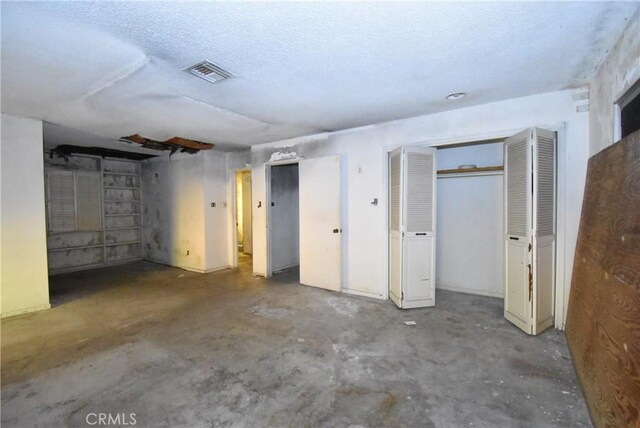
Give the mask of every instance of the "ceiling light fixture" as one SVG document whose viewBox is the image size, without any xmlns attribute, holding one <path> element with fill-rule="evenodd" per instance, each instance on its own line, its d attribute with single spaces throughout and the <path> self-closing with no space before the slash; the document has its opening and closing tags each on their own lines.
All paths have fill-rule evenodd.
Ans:
<svg viewBox="0 0 640 428">
<path fill-rule="evenodd" d="M 445 97 L 448 100 L 457 100 L 462 98 L 466 96 L 466 93 L 462 92 L 457 92 L 459 93 L 453 93 Z"/>
<path fill-rule="evenodd" d="M 232 73 L 213 63 L 206 60 L 188 67 L 183 70 L 187 72 L 208 81 L 212 83 L 217 83 L 224 80 L 228 79 L 234 76 Z"/>
</svg>

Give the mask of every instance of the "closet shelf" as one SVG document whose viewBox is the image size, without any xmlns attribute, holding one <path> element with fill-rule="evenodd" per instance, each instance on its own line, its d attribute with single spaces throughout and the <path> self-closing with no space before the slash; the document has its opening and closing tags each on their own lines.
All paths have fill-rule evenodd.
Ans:
<svg viewBox="0 0 640 428">
<path fill-rule="evenodd" d="M 439 178 L 460 177 L 464 176 L 487 175 L 498 175 L 503 174 L 504 168 L 503 166 L 488 166 L 484 167 L 480 167 L 461 169 L 448 169 L 438 170 L 437 174 Z"/>
</svg>

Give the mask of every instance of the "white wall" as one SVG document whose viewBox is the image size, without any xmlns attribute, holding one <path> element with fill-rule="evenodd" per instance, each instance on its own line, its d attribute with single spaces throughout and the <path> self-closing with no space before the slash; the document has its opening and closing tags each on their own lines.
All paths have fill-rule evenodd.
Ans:
<svg viewBox="0 0 640 428">
<path fill-rule="evenodd" d="M 1 121 L 0 179 L 1 180 L 0 209 L 0 270 L 0 304 L 2 317 L 49 308 L 49 293 L 47 260 L 45 207 L 42 122 L 9 116 L 2 114 Z"/>
<path fill-rule="evenodd" d="M 232 217 L 228 216 L 228 208 L 232 203 L 232 199 L 227 196 L 228 183 L 227 154 L 215 151 L 203 152 L 204 162 L 204 210 L 206 262 L 204 271 L 213 271 L 223 269 L 230 266 L 228 251 L 228 230 L 233 223 Z M 211 207 L 211 203 L 215 203 L 215 207 Z"/>
<path fill-rule="evenodd" d="M 614 142 L 614 130 L 615 114 L 614 104 L 640 77 L 640 11 L 638 11 L 630 21 L 622 34 L 601 65 L 590 84 L 590 155 L 594 155 Z"/>
<path fill-rule="evenodd" d="M 204 191 L 204 157 L 200 155 L 185 155 L 175 154 L 169 159 L 162 157 L 143 162 L 141 183 L 143 202 L 143 249 L 146 259 L 191 270 L 204 271 L 206 260 L 205 256 Z"/>
<path fill-rule="evenodd" d="M 407 144 L 425 143 L 430 145 L 510 135 L 532 126 L 551 128 L 566 125 L 561 136 L 566 143 L 566 151 L 559 154 L 560 168 L 565 171 L 566 189 L 559 188 L 560 198 L 564 201 L 558 209 L 566 213 L 564 224 L 559 224 L 559 231 L 566 239 L 566 245 L 559 248 L 558 276 L 568 287 L 572 268 L 574 250 L 581 207 L 588 150 L 588 113 L 577 113 L 572 90 L 565 90 L 395 121 L 362 128 L 254 146 L 252 152 L 254 207 L 265 198 L 265 162 L 279 158 L 301 156 L 308 158 L 326 155 L 341 154 L 348 167 L 344 185 L 348 187 L 346 238 L 348 245 L 344 255 L 348 269 L 343 285 L 344 291 L 384 298 L 387 292 L 386 183 L 385 171 L 386 148 Z M 266 228 L 264 208 L 256 208 L 254 212 L 254 271 L 259 274 L 266 273 Z M 558 297 L 560 308 L 567 308 L 562 296 Z M 379 198 L 379 206 L 371 205 L 372 198 Z"/>
<path fill-rule="evenodd" d="M 272 272 L 299 264 L 299 180 L 297 163 L 271 167 L 271 201 L 274 205 L 270 207 L 271 227 L 271 254 Z"/>
<path fill-rule="evenodd" d="M 470 293 L 500 297 L 504 296 L 503 252 L 503 175 L 492 175 L 490 176 L 460 176 L 456 177 L 440 176 L 437 181 L 437 190 L 436 283 L 437 288 Z M 464 164 L 475 164 L 479 166 L 490 166 L 503 165 L 503 143 L 486 144 L 442 149 L 437 151 L 438 169 L 455 169 Z"/>
</svg>

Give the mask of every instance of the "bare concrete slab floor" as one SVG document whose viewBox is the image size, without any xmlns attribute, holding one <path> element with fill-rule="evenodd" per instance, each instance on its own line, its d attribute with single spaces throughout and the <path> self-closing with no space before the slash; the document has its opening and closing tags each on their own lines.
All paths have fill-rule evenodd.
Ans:
<svg viewBox="0 0 640 428">
<path fill-rule="evenodd" d="M 552 330 L 538 337 L 528 337 L 502 319 L 502 300 L 439 291 L 437 308 L 403 311 L 396 309 L 392 303 L 350 296 L 298 285 L 295 269 L 269 280 L 252 278 L 249 268 L 203 275 L 144 262 L 122 266 L 52 277 L 54 309 L 2 321 L 2 427 L 32 427 L 86 426 L 88 413 L 134 414 L 138 427 L 308 426 L 427 427 L 573 427 L 590 426 L 585 403 L 578 387 L 563 334 Z M 404 326 L 406 320 L 415 320 L 416 326 Z"/>
</svg>

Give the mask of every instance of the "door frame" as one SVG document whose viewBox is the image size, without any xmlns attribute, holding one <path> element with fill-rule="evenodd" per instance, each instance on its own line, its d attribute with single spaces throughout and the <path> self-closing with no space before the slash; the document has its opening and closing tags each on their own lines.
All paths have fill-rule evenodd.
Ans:
<svg viewBox="0 0 640 428">
<path fill-rule="evenodd" d="M 266 225 L 266 236 L 265 234 L 266 242 L 266 268 L 265 277 L 268 278 L 273 276 L 272 263 L 272 258 L 271 215 L 271 210 L 269 209 L 271 206 L 271 168 L 275 166 L 279 166 L 293 164 L 298 164 L 303 158 L 295 158 L 279 161 L 269 162 L 265 163 L 265 203 Z"/>
<path fill-rule="evenodd" d="M 389 297 L 388 283 L 390 270 L 389 265 L 389 239 L 388 235 L 389 225 L 389 202 L 388 197 L 389 173 L 388 156 L 391 151 L 404 145 L 419 145 L 433 147 L 440 147 L 498 139 L 505 139 L 526 129 L 535 127 L 557 132 L 557 159 L 556 163 L 557 173 L 556 216 L 556 246 L 554 327 L 563 331 L 566 318 L 565 302 L 570 285 L 565 283 L 567 270 L 565 253 L 566 245 L 566 177 L 567 173 L 566 158 L 566 122 L 557 122 L 552 124 L 534 124 L 503 130 L 498 130 L 486 133 L 460 135 L 455 137 L 429 139 L 386 146 L 382 148 L 383 162 L 383 180 L 385 199 L 385 224 L 386 244 L 383 250 L 386 284 L 382 298 L 388 301 Z"/>
<path fill-rule="evenodd" d="M 231 206 L 231 218 L 229 222 L 230 228 L 230 242 L 231 244 L 229 257 L 231 268 L 238 268 L 238 252 L 237 227 L 236 223 L 237 215 L 237 208 L 238 210 L 236 195 L 237 190 L 236 175 L 237 173 L 246 172 L 253 173 L 251 168 L 239 168 L 232 170 L 229 178 L 231 183 L 230 208 Z M 253 227 L 253 213 L 251 221 Z M 252 188 L 253 186 L 253 179 L 252 181 Z"/>
</svg>

